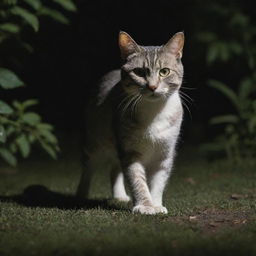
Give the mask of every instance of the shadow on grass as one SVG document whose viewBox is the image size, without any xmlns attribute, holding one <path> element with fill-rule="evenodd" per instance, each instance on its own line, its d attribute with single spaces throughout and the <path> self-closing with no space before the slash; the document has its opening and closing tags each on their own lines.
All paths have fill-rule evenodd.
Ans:
<svg viewBox="0 0 256 256">
<path fill-rule="evenodd" d="M 68 195 L 50 190 L 44 186 L 40 185 L 31 185 L 24 189 L 23 194 L 8 196 L 0 196 L 0 201 L 5 202 L 15 202 L 21 205 L 28 207 L 56 208 L 69 210 L 70 209 L 86 209 L 84 210 L 99 208 L 106 210 L 110 210 L 127 211 L 127 208 L 123 207 L 119 207 L 113 204 L 113 200 L 107 199 L 80 199 L 72 195 Z"/>
</svg>

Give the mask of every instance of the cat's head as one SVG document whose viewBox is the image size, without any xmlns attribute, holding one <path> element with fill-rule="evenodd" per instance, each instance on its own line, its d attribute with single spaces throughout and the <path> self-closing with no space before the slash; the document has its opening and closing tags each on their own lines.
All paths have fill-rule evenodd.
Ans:
<svg viewBox="0 0 256 256">
<path fill-rule="evenodd" d="M 183 72 L 183 66 L 181 62 L 182 53 L 184 42 L 184 36 L 183 32 L 176 33 L 164 46 L 140 46 L 125 32 L 121 31 L 119 34 L 119 45 L 123 62 L 122 69 L 122 83 L 126 92 L 129 94 L 138 94 L 142 95 L 144 99 L 152 101 L 151 100 L 167 99 L 175 91 L 179 90 L 182 82 Z"/>
</svg>

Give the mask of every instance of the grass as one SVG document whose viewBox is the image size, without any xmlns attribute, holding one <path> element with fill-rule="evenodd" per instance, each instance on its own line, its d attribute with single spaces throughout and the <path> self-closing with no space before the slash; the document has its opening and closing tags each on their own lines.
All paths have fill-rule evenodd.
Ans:
<svg viewBox="0 0 256 256">
<path fill-rule="evenodd" d="M 179 156 L 174 172 L 165 195 L 165 204 L 169 211 L 169 215 L 147 216 L 133 215 L 130 211 L 131 205 L 122 204 L 110 199 L 110 187 L 107 173 L 102 172 L 95 175 L 92 190 L 92 200 L 86 201 L 77 201 L 73 196 L 79 177 L 79 170 L 77 158 L 73 155 L 66 155 L 57 162 L 43 159 L 30 160 L 21 163 L 18 169 L 13 169 L 1 166 L 0 171 L 0 255 L 141 255 L 256 255 L 256 164 L 245 164 L 240 166 L 232 166 L 224 161 L 216 161 L 210 163 L 196 155 L 191 156 L 190 151 Z"/>
</svg>

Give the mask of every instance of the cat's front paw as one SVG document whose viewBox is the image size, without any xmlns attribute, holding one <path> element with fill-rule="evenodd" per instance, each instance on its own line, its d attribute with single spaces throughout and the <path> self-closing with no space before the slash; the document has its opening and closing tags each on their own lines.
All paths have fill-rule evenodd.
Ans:
<svg viewBox="0 0 256 256">
<path fill-rule="evenodd" d="M 157 214 L 162 213 L 163 214 L 167 214 L 168 212 L 167 208 L 163 206 L 155 206 L 154 208 Z"/>
<path fill-rule="evenodd" d="M 152 215 L 156 214 L 155 208 L 152 206 L 136 205 L 138 206 L 133 207 L 133 208 L 132 212 L 134 213 L 138 213 L 148 215 Z"/>
</svg>

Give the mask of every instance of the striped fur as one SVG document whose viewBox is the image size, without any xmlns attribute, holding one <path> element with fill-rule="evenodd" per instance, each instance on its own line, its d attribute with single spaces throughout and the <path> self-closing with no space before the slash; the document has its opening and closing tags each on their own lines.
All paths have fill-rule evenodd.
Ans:
<svg viewBox="0 0 256 256">
<path fill-rule="evenodd" d="M 184 37 L 183 33 L 176 33 L 165 46 L 139 46 L 126 32 L 120 32 L 119 43 L 123 64 L 120 70 L 112 71 L 104 77 L 99 85 L 99 91 L 96 98 L 92 100 L 87 109 L 86 121 L 87 127 L 85 132 L 86 136 L 85 153 L 87 159 L 84 172 L 80 181 L 77 193 L 78 196 L 88 196 L 91 173 L 96 169 L 112 169 L 111 176 L 113 197 L 123 201 L 129 200 L 124 183 L 124 177 L 130 188 L 134 206 L 133 213 L 150 214 L 167 213 L 167 209 L 162 205 L 162 195 L 172 168 L 175 151 L 175 147 L 179 133 L 183 112 L 179 92 L 183 75 L 183 68 L 181 60 Z M 168 76 L 162 76 L 166 71 Z"/>
</svg>

